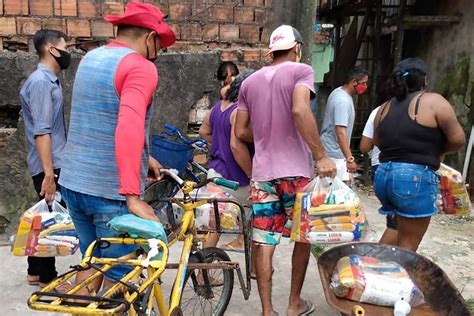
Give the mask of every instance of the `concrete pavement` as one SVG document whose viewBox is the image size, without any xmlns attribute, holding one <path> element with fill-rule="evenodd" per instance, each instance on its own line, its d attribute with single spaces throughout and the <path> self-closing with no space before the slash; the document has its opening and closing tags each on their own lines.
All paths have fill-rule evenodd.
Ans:
<svg viewBox="0 0 474 316">
<path fill-rule="evenodd" d="M 434 261 L 442 267 L 466 299 L 474 297 L 474 272 L 471 265 L 474 260 L 473 221 L 458 222 L 441 218 L 433 221 L 427 234 L 420 248 L 420 252 Z M 0 286 L 0 316 L 20 316 L 49 315 L 46 313 L 33 311 L 28 309 L 26 301 L 30 294 L 38 288 L 26 284 L 25 280 L 26 272 L 26 258 L 13 256 L 7 246 L 1 246 L 0 251 L 0 257 L 2 262 L 0 272 L 1 281 Z M 274 275 L 273 298 L 275 308 L 281 315 L 285 315 L 290 285 L 291 257 L 292 244 L 281 244 L 276 250 L 274 260 L 275 271 Z M 339 314 L 326 304 L 320 281 L 315 258 L 311 257 L 303 290 L 303 298 L 312 300 L 316 306 L 315 316 L 334 316 Z M 260 315 L 260 303 L 256 283 L 252 280 L 252 293 L 250 298 L 247 302 L 243 298 L 237 278 L 235 278 L 234 291 L 226 315 L 232 316 L 243 315 Z M 385 218 L 377 214 L 378 203 L 374 196 L 368 196 L 363 195 L 373 240 L 377 240 L 385 227 Z M 66 271 L 70 265 L 80 262 L 80 257 L 77 253 L 75 256 L 57 258 L 57 268 L 60 273 Z M 165 298 L 170 293 L 170 289 L 176 270 L 166 271 L 163 278 Z M 181 247 L 177 244 L 171 248 L 171 260 L 176 261 Z M 243 263 L 243 254 L 229 253 L 232 259 Z M 224 236 L 222 243 L 230 241 L 233 236 Z"/>
</svg>

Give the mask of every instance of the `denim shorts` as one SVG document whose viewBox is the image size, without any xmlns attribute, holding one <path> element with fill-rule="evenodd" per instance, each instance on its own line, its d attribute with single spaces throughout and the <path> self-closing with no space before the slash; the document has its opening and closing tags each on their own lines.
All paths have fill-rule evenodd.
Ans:
<svg viewBox="0 0 474 316">
<path fill-rule="evenodd" d="M 397 226 L 396 215 L 394 214 L 389 214 L 391 215 L 386 215 L 386 227 L 395 230 L 397 230 Z M 375 175 L 375 174 L 379 165 L 378 163 L 377 165 L 375 165 L 371 166 L 371 178 L 374 188 L 375 186 L 375 181 L 374 183 Z"/>
<path fill-rule="evenodd" d="M 95 240 L 99 238 L 117 237 L 116 233 L 108 228 L 107 224 L 112 218 L 129 213 L 125 201 L 112 200 L 77 192 L 61 187 L 61 193 L 68 206 L 69 211 L 79 237 L 79 244 L 81 252 L 84 255 L 89 245 Z M 131 245 L 119 245 L 115 244 L 103 249 L 95 249 L 94 256 L 100 258 L 118 258 L 133 251 L 138 247 Z M 106 278 L 113 281 L 120 279 L 131 270 L 131 267 L 117 265 L 108 270 L 105 274 Z"/>
<path fill-rule="evenodd" d="M 437 213 L 436 200 L 438 191 L 439 177 L 436 172 L 426 166 L 416 164 L 393 162 L 389 162 L 380 164 L 375 174 L 374 188 L 376 194 L 382 205 L 378 212 L 385 215 L 397 215 L 408 218 L 414 218 L 431 217 Z"/>
</svg>

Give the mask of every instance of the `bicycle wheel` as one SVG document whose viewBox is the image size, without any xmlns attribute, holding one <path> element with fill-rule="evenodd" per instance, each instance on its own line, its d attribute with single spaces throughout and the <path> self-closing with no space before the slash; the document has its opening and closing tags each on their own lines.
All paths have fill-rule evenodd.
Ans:
<svg viewBox="0 0 474 316">
<path fill-rule="evenodd" d="M 224 315 L 232 295 L 234 280 L 234 270 L 218 268 L 217 269 L 195 270 L 187 270 L 181 301 L 181 308 L 184 315 L 212 315 L 219 316 Z M 214 263 L 225 261 L 231 261 L 229 257 L 223 250 L 216 248 L 204 248 L 191 256 L 189 262 Z"/>
</svg>

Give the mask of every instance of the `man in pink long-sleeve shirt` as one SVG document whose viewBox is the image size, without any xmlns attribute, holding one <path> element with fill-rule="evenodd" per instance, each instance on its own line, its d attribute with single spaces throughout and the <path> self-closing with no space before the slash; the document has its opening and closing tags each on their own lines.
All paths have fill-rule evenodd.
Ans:
<svg viewBox="0 0 474 316">
<path fill-rule="evenodd" d="M 107 222 L 113 218 L 130 212 L 138 216 L 152 220 L 158 220 L 152 208 L 140 198 L 143 191 L 144 180 L 149 169 L 155 178 L 159 178 L 160 163 L 149 156 L 148 143 L 148 135 L 151 118 L 152 99 L 158 83 L 158 72 L 153 62 L 156 58 L 160 48 L 172 45 L 176 38 L 171 28 L 164 22 L 162 12 L 153 5 L 131 2 L 127 7 L 123 16 L 106 16 L 105 20 L 117 25 L 117 38 L 110 44 L 93 50 L 84 56 L 77 71 L 73 91 L 71 117 L 60 180 L 63 195 L 66 201 L 79 236 L 81 253 L 85 252 L 90 243 L 99 238 L 116 236 L 107 226 Z M 122 245 L 96 250 L 95 257 L 117 258 L 130 252 L 133 248 Z M 130 268 L 123 266 L 115 266 L 106 272 L 104 286 L 115 282 L 128 272 Z M 79 272 L 76 282 L 81 282 L 93 273 L 93 269 Z M 101 287 L 100 279 L 93 285 L 96 291 Z"/>
</svg>

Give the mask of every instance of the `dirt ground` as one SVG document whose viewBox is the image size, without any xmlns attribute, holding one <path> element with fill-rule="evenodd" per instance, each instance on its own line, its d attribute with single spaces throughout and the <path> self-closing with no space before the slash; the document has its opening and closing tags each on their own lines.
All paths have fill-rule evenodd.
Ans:
<svg viewBox="0 0 474 316">
<path fill-rule="evenodd" d="M 444 270 L 466 299 L 474 299 L 474 271 L 473 267 L 474 259 L 474 221 L 444 216 L 437 216 L 433 220 L 427 233 L 420 247 L 419 252 L 434 261 Z M 26 284 L 25 280 L 26 268 L 26 259 L 22 257 L 14 257 L 10 252 L 8 246 L 4 244 L 0 249 L 2 264 L 0 271 L 1 282 L 0 287 L 1 292 L 0 301 L 0 315 L 47 315 L 48 313 L 36 312 L 28 309 L 26 302 L 29 295 L 37 289 Z M 273 298 L 275 307 L 281 316 L 285 314 L 289 290 L 289 276 L 292 244 L 283 244 L 278 247 L 274 259 L 275 268 Z M 311 258 L 303 291 L 303 297 L 312 300 L 317 307 L 313 315 L 329 316 L 340 315 L 326 304 L 317 269 L 316 259 Z M 252 281 L 252 293 L 249 300 L 245 302 L 236 277 L 232 299 L 225 315 L 259 315 L 260 305 L 256 283 Z M 386 220 L 376 212 L 379 204 L 375 196 L 369 193 L 362 193 L 361 196 L 365 204 L 370 225 L 372 241 L 376 241 L 384 230 Z M 57 268 L 60 273 L 65 271 L 72 264 L 76 264 L 80 259 L 80 255 L 76 255 L 57 259 Z M 163 279 L 164 283 L 165 298 L 170 290 L 170 285 L 175 275 L 175 271 L 166 271 Z M 171 260 L 177 260 L 180 251 L 179 244 L 171 248 Z M 232 253 L 231 258 L 243 263 L 243 255 Z M 226 236 L 222 242 L 227 242 L 233 236 Z M 5 235 L 0 239 L 5 240 Z"/>
</svg>

